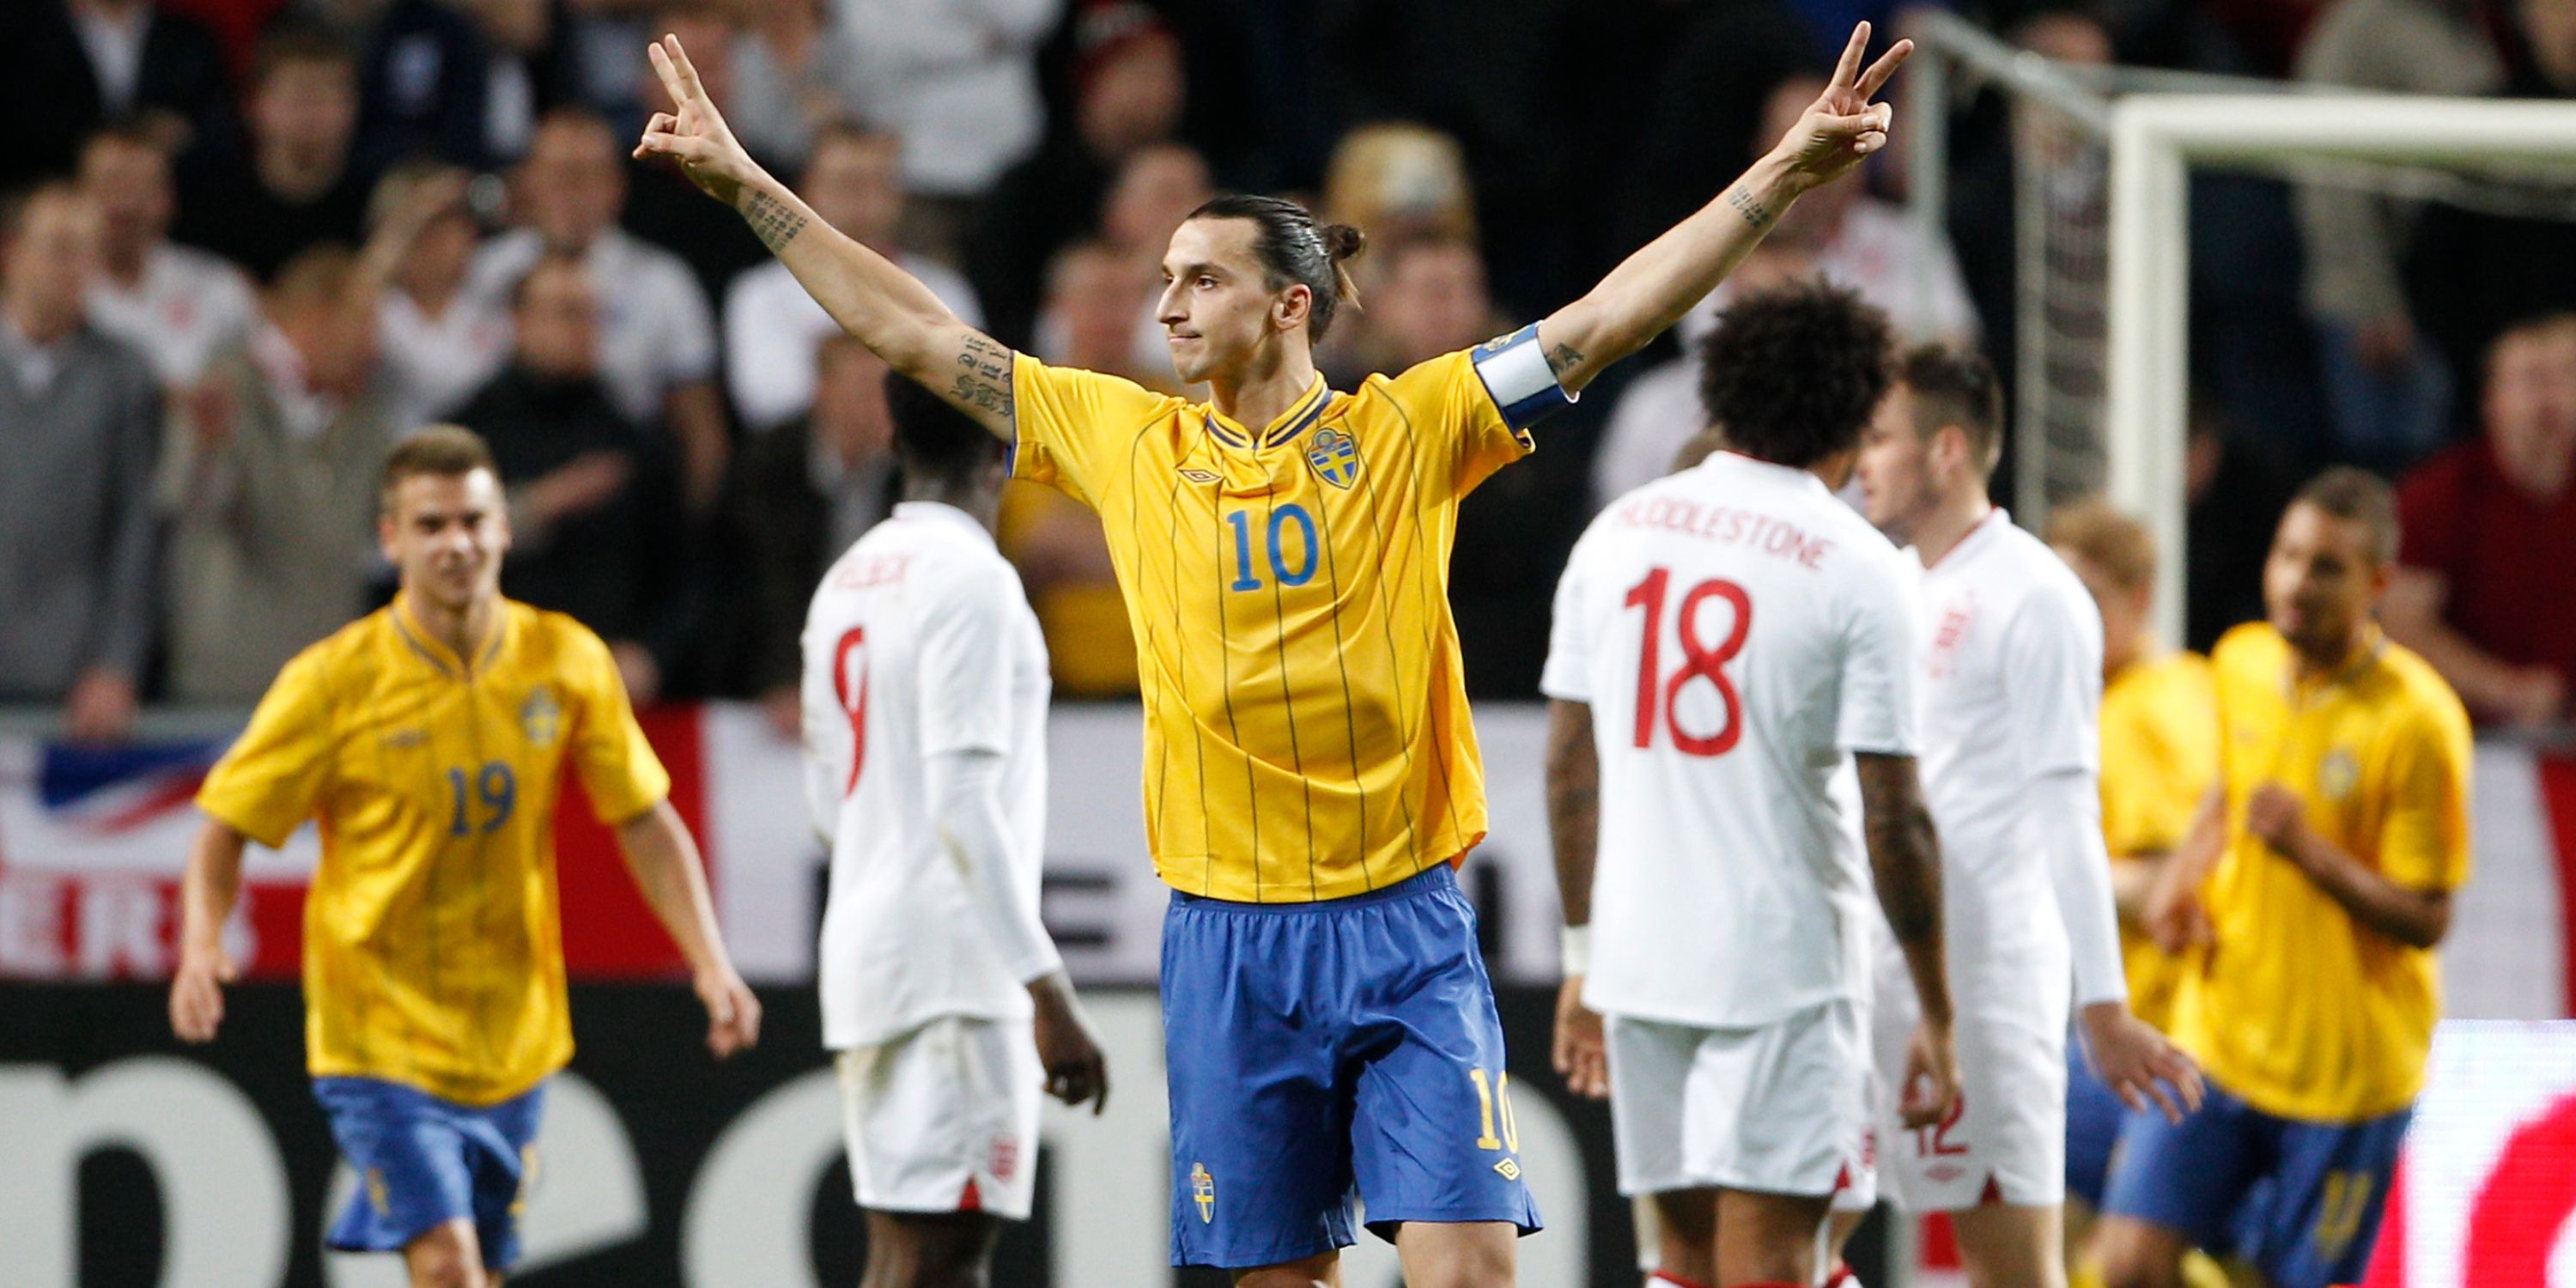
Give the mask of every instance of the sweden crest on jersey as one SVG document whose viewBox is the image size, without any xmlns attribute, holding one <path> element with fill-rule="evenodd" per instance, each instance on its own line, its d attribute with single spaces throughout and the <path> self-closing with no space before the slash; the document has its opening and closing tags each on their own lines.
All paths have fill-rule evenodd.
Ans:
<svg viewBox="0 0 2576 1288">
<path fill-rule="evenodd" d="M 1328 427 L 1316 431 L 1306 451 L 1308 462 L 1323 480 L 1339 488 L 1348 489 L 1356 479 L 1361 469 L 1361 460 L 1354 440 L 1347 433 Z"/>
</svg>

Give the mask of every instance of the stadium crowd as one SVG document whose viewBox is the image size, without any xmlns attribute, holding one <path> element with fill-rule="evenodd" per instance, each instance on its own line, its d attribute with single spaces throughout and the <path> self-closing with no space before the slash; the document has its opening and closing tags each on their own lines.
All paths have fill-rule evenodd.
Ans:
<svg viewBox="0 0 2576 1288">
<path fill-rule="evenodd" d="M 0 702 L 58 707 L 76 737 L 115 738 L 145 700 L 246 706 L 289 657 L 391 592 L 372 534 L 379 462 L 395 437 L 434 420 L 476 429 L 498 457 L 517 536 L 505 590 L 598 630 L 635 698 L 760 697 L 792 728 L 798 628 L 819 572 L 895 499 L 883 362 L 844 337 L 734 216 L 668 169 L 627 159 L 654 90 L 642 54 L 649 32 L 678 31 L 746 144 L 840 230 L 897 258 L 963 318 L 1047 360 L 1172 385 L 1153 302 L 1165 235 L 1217 189 L 1297 192 L 1370 235 L 1358 314 L 1318 356 L 1337 387 L 1469 345 L 1552 308 L 1719 189 L 1809 99 L 1854 17 L 1890 18 L 1881 0 L 1396 0 L 1288 5 L 1238 0 L 20 0 L 0 20 L 21 69 L 0 92 L 21 132 L 0 174 Z M 2434 662 L 2485 721 L 2563 725 L 2576 672 L 2576 561 L 2530 553 L 2576 550 L 2576 248 L 2563 226 L 2233 179 L 2205 183 L 2193 234 L 2197 409 L 2192 451 L 2191 644 L 2257 615 L 2256 578 L 2273 521 L 2298 478 L 2338 461 L 2402 478 L 2405 547 L 2388 629 Z M 1901 165 L 1816 195 L 1649 361 L 1624 366 L 1546 431 L 1540 465 L 1504 473 L 1461 517 L 1451 586 L 1473 693 L 1535 695 L 1551 588 L 1576 533 L 1607 499 L 1660 473 L 1703 422 L 1691 348 L 1731 293 L 1820 274 L 1887 308 L 1904 339 L 1978 341 L 2010 371 L 2012 145 L 1998 102 L 1979 102 L 1953 120 L 1952 246 L 1929 244 L 1899 214 Z M 1966 6 L 2010 39 L 2064 60 L 2190 67 L 2409 91 L 2561 97 L 2576 92 L 2576 2 L 2547 0 L 2111 0 L 2091 6 L 2002 2 Z M 1048 634 L 1061 694 L 1133 694 L 1135 657 L 1096 518 L 1063 496 L 1016 484 L 1001 526 Z"/>
</svg>

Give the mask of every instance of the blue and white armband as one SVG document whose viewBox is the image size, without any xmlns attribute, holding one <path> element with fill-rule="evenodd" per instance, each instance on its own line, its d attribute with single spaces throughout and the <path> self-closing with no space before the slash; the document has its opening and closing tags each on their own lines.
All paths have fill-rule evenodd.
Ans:
<svg viewBox="0 0 2576 1288">
<path fill-rule="evenodd" d="M 1539 344 L 1538 324 L 1534 323 L 1479 345 L 1471 353 L 1472 366 L 1508 425 L 1516 431 L 1525 429 L 1545 417 L 1577 401 L 1578 395 L 1562 389 Z"/>
</svg>

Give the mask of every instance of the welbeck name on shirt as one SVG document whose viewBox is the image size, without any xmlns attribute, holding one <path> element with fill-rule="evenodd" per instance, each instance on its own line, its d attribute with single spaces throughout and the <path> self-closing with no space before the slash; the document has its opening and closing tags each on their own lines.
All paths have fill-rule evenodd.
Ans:
<svg viewBox="0 0 2576 1288">
<path fill-rule="evenodd" d="M 908 571 L 913 557 L 907 553 L 854 561 L 840 569 L 834 579 L 835 586 L 846 589 L 862 589 L 901 582 Z"/>
<path fill-rule="evenodd" d="M 1623 526 L 1669 530 L 1705 540 L 1742 546 L 1792 561 L 1814 571 L 1834 546 L 1832 541 L 1807 534 L 1797 526 L 1772 516 L 1732 507 L 1705 508 L 1685 498 L 1661 495 L 1634 497 L 1620 506 L 1614 520 Z"/>
</svg>

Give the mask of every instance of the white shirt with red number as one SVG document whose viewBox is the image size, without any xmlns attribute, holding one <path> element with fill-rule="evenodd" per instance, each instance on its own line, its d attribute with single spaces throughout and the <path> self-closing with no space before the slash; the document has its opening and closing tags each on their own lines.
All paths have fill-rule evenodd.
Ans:
<svg viewBox="0 0 2576 1288">
<path fill-rule="evenodd" d="M 1603 1012 L 1711 1028 L 1762 1025 L 1824 1001 L 1866 996 L 1872 905 L 1849 777 L 1852 752 L 1915 753 L 1919 617 L 1913 563 L 1807 472 L 1722 453 L 1613 502 L 1579 540 L 1557 590 L 1551 647 L 1541 687 L 1552 698 L 1589 704 L 1600 762 L 1599 840 L 1586 1003 Z"/>
<path fill-rule="evenodd" d="M 850 548 L 828 571 L 812 602 L 803 639 L 803 702 L 809 799 L 832 850 L 817 966 L 826 1046 L 836 1049 L 875 1044 L 944 1015 L 1014 1020 L 1031 1014 L 1027 993 L 978 919 L 960 865 L 945 850 L 931 820 L 926 761 L 943 751 L 980 750 L 1002 755 L 1001 803 L 1012 831 L 1016 891 L 1033 910 L 1039 898 L 1046 790 L 1045 725 L 1050 683 L 1044 640 L 1016 573 L 977 520 L 946 504 L 907 502 Z"/>
<path fill-rule="evenodd" d="M 1941 840 L 1945 917 L 1952 990 L 1965 1006 L 1986 998 L 2007 1006 L 2064 1007 L 2070 966 L 2068 942 L 2045 847 L 2029 833 L 2024 784 L 2056 772 L 2097 773 L 2101 632 L 2099 612 L 2077 578 L 2041 540 L 2017 527 L 2000 507 L 1922 574 L 1928 645 L 1922 667 L 1923 788 Z"/>
</svg>

